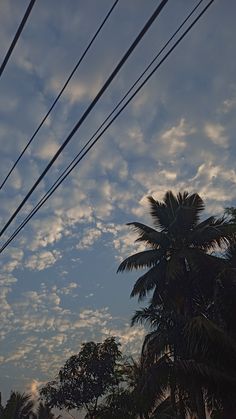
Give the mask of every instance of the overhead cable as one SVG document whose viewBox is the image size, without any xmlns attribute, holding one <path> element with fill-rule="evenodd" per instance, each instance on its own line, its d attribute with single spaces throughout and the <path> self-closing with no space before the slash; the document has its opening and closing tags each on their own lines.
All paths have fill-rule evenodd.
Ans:
<svg viewBox="0 0 236 419">
<path fill-rule="evenodd" d="M 74 74 L 76 72 L 83 60 L 89 50 L 108 19 L 119 0 L 115 0 L 114 4 L 112 6 L 106 15 L 104 19 L 97 30 L 79 59 L 63 86 L 55 99 L 47 112 L 34 132 L 24 148 L 14 163 L 2 182 L 0 186 L 0 190 L 2 189 L 8 179 L 18 163 L 38 133 L 48 117 L 51 113 L 55 106 L 59 100 L 70 81 Z"/>
<path fill-rule="evenodd" d="M 38 211 L 50 197 L 65 179 L 84 157 L 95 144 L 104 133 L 123 111 L 131 101 L 138 93 L 153 75 L 157 70 L 166 60 L 169 56 L 186 36 L 195 25 L 205 13 L 211 5 L 215 0 L 210 0 L 209 2 L 183 33 L 165 55 L 144 80 L 130 97 L 106 126 L 102 131 L 94 140 L 77 161 L 78 154 L 76 157 L 69 165 L 70 169 L 67 168 L 59 178 L 52 186 L 49 190 L 33 209 L 30 213 L 0 249 L 1 254 L 4 250 L 10 243 L 19 233 L 30 220 Z"/>
<path fill-rule="evenodd" d="M 129 48 L 106 81 L 93 100 L 74 127 L 63 143 L 59 148 L 46 167 L 29 191 L 25 197 L 9 219 L 2 229 L 0 233 L 0 238 L 12 222 L 21 209 L 27 201 L 33 192 L 45 176 L 51 167 L 69 142 L 87 117 L 95 106 L 98 101 L 107 89 L 111 83 L 125 63 L 133 51 L 139 43 L 148 30 L 154 22 L 162 10 L 169 0 L 162 0 L 161 2 L 144 26 Z"/>
<path fill-rule="evenodd" d="M 29 217 L 34 210 L 45 200 L 46 196 L 53 190 L 55 186 L 66 173 L 86 148 L 92 141 L 98 133 L 103 127 L 110 118 L 124 101 L 128 96 L 129 94 L 143 77 L 154 63 L 158 59 L 162 53 L 180 31 L 186 23 L 205 0 L 200 0 L 191 12 L 187 16 L 177 29 L 164 45 L 145 69 L 128 90 L 126 93 L 113 109 L 94 133 L 77 154 L 75 157 L 57 179 L 32 210 L 28 216 Z"/>
<path fill-rule="evenodd" d="M 25 25 L 33 7 L 36 1 L 37 0 L 31 0 L 18 28 L 16 33 L 10 46 L 0 67 L 0 77 L 1 77 L 6 66 L 17 42 Z"/>
</svg>

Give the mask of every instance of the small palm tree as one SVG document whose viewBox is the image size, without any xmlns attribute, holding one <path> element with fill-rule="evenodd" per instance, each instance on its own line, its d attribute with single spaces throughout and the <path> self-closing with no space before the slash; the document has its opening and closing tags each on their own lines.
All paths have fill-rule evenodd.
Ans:
<svg viewBox="0 0 236 419">
<path fill-rule="evenodd" d="M 50 408 L 51 407 L 49 407 L 41 402 L 40 402 L 37 408 L 36 413 L 34 417 L 35 418 L 31 417 L 33 418 L 31 419 L 58 419 L 62 417 L 60 415 L 56 417 L 52 412 Z"/>
<path fill-rule="evenodd" d="M 1 415 L 1 419 L 30 419 L 33 412 L 34 403 L 29 394 L 21 393 L 13 391 L 10 396 L 9 400 L 8 400 L 4 409 Z"/>
</svg>

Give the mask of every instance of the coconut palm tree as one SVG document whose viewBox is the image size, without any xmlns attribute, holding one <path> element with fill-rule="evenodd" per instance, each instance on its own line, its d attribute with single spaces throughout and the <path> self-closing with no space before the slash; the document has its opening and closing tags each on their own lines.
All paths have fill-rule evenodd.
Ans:
<svg viewBox="0 0 236 419">
<path fill-rule="evenodd" d="M 151 302 L 154 305 L 163 304 L 174 304 L 175 308 L 184 314 L 185 310 L 188 314 L 193 308 L 193 301 L 201 304 L 212 298 L 216 275 L 225 265 L 224 260 L 211 252 L 225 244 L 228 244 L 235 234 L 236 230 L 236 224 L 227 221 L 223 218 L 216 218 L 212 216 L 200 222 L 200 216 L 205 207 L 203 202 L 199 195 L 195 193 L 190 195 L 186 192 L 180 193 L 176 196 L 170 191 L 165 194 L 163 202 L 159 202 L 152 197 L 148 197 L 151 215 L 156 229 L 137 222 L 128 223 L 140 235 L 136 241 L 147 244 L 148 250 L 134 254 L 123 261 L 118 268 L 118 272 L 144 268 L 150 269 L 136 281 L 131 294 L 132 298 L 137 295 L 141 301 L 153 290 Z"/>
<path fill-rule="evenodd" d="M 33 412 L 34 403 L 32 399 L 30 394 L 21 393 L 13 391 L 10 396 L 9 400 L 8 400 L 4 409 L 3 410 L 1 415 L 1 419 L 30 419 Z"/>
<path fill-rule="evenodd" d="M 123 378 L 121 387 L 119 386 L 107 396 L 103 403 L 99 406 L 97 419 L 161 419 L 173 419 L 173 410 L 169 398 L 161 391 L 157 396 L 157 392 L 153 392 L 151 388 L 145 387 L 146 377 L 146 372 L 145 367 L 141 359 L 135 360 L 132 358 L 128 358 L 120 367 L 120 372 Z"/>
<path fill-rule="evenodd" d="M 195 396 L 194 401 L 199 419 L 206 419 L 204 400 L 204 388 L 199 377 L 205 374 L 199 374 L 199 365 L 193 364 L 191 359 L 182 353 L 184 338 L 189 322 L 193 319 L 198 319 L 198 328 L 192 328 L 196 334 L 201 329 L 202 325 L 206 326 L 202 319 L 206 318 L 214 300 L 215 296 L 217 278 L 227 265 L 226 260 L 213 251 L 219 251 L 222 245 L 227 245 L 233 240 L 236 230 L 236 224 L 222 218 L 208 217 L 205 221 L 200 221 L 200 216 L 205 207 L 204 203 L 198 194 L 180 193 L 176 196 L 170 191 L 165 194 L 163 202 L 159 202 L 151 197 L 148 198 L 155 229 L 137 222 L 128 223 L 139 233 L 138 241 L 144 242 L 149 249 L 133 255 L 124 260 L 119 266 L 118 271 L 149 268 L 136 282 L 130 296 L 138 296 L 141 301 L 152 291 L 150 308 L 156 310 L 155 314 L 156 318 L 151 320 L 158 325 L 154 340 L 152 335 L 147 337 L 150 346 L 150 342 L 158 347 L 154 358 L 158 363 L 159 372 L 161 364 L 162 370 L 171 372 L 171 390 L 172 404 L 177 415 L 176 404 L 181 407 L 186 396 L 186 375 L 179 370 L 184 371 L 188 361 L 187 373 L 191 372 L 191 378 L 195 377 L 194 385 L 195 389 Z M 185 385 L 177 385 L 176 369 Z M 182 417 L 185 417 L 184 407 L 182 409 Z M 166 355 L 165 351 L 170 351 L 170 355 Z M 192 382 L 188 373 L 188 382 Z M 204 330 L 209 330 L 209 323 Z M 176 390 L 179 395 L 176 400 Z M 164 358 L 160 358 L 161 351 Z M 159 358 L 156 356 L 159 350 Z"/>
<path fill-rule="evenodd" d="M 131 400 L 133 407 L 133 411 L 142 419 L 149 418 L 152 411 L 156 403 L 157 393 L 153 398 L 153 394 L 149 391 L 145 391 L 144 386 L 146 379 L 146 370 L 141 358 L 136 360 L 131 357 L 124 362 L 122 371 L 125 378 L 125 382 L 129 391 Z"/>
<path fill-rule="evenodd" d="M 236 392 L 236 348 L 235 341 L 223 330 L 205 316 L 199 316 L 186 319 L 181 318 L 177 315 L 151 306 L 137 311 L 132 320 L 132 324 L 139 323 L 148 323 L 152 331 L 145 336 L 142 351 L 142 360 L 146 373 L 146 381 L 144 385 L 144 390 L 148 391 L 149 397 L 158 398 L 167 392 L 171 395 L 172 404 L 177 418 L 185 418 L 187 414 L 197 412 L 199 418 L 205 416 L 205 407 L 203 401 L 203 392 L 210 411 L 216 405 L 229 409 L 228 402 L 231 398 L 234 402 L 233 396 Z M 231 414 L 233 404 L 230 404 Z"/>
</svg>

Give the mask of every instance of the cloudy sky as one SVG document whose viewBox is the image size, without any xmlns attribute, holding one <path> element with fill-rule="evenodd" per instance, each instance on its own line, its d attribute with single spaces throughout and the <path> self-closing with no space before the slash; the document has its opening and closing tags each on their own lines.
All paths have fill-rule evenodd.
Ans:
<svg viewBox="0 0 236 419">
<path fill-rule="evenodd" d="M 57 370 L 70 355 L 78 351 L 81 343 L 87 340 L 100 340 L 111 335 L 119 337 L 125 351 L 135 354 L 139 350 L 144 331 L 137 328 L 129 329 L 130 316 L 138 306 L 137 301 L 128 299 L 136 274 L 115 274 L 119 262 L 136 249 L 133 245 L 134 237 L 124 223 L 136 220 L 151 223 L 145 197 L 151 194 L 160 200 L 168 189 L 196 191 L 205 199 L 208 213 L 221 214 L 225 206 L 236 205 L 235 135 L 236 81 L 235 39 L 236 35 L 235 19 L 236 5 L 234 0 L 215 0 L 207 13 L 124 112 L 109 129 L 99 142 L 1 256 L 0 287 L 0 364 L 1 389 L 5 401 L 11 389 L 36 389 L 39 384 L 53 378 Z M 1 153 L 0 180 L 2 180 L 43 117 L 111 5 L 112 0 L 37 0 L 28 22 L 0 81 L 0 139 Z M 61 100 L 2 190 L 0 211 L 1 223 L 4 224 L 47 164 L 154 10 L 158 2 L 153 0 L 120 0 L 103 30 L 67 88 Z M 19 224 L 120 99 L 188 13 L 196 4 L 197 0 L 169 0 L 168 4 L 98 104 L 35 193 L 2 239 L 2 244 Z M 0 56 L 2 60 L 28 4 L 26 0 L 0 0 Z"/>
</svg>

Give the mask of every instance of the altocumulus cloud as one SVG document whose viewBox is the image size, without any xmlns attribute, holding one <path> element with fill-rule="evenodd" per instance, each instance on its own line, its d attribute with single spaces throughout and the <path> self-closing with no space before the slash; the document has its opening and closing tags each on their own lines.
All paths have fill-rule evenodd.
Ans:
<svg viewBox="0 0 236 419">
<path fill-rule="evenodd" d="M 11 387 L 20 388 L 21 383 L 37 383 L 49 379 L 65 359 L 78 350 L 82 340 L 101 339 L 112 334 L 117 335 L 126 349 L 134 353 L 139 351 L 144 331 L 138 328 L 129 329 L 128 322 L 137 303 L 129 302 L 131 282 L 117 280 L 115 276 L 116 267 L 121 259 L 134 251 L 143 249 L 132 244 L 136 236 L 123 224 L 135 220 L 150 224 L 146 196 L 151 194 L 161 200 L 167 189 L 197 191 L 206 199 L 208 213 L 222 214 L 225 206 L 235 205 L 236 199 L 235 147 L 234 142 L 235 128 L 236 90 L 235 81 L 236 65 L 231 56 L 231 47 L 236 37 L 234 19 L 236 8 L 234 0 L 230 0 L 227 10 L 218 1 L 183 44 L 106 134 L 103 139 L 31 222 L 2 256 L 0 281 L 1 329 L 1 372 L 6 392 Z M 0 102 L 1 122 L 0 133 L 1 159 L 0 174 L 2 179 L 50 105 L 52 100 L 86 44 L 93 28 L 97 27 L 110 5 L 110 0 L 104 0 L 94 6 L 92 15 L 90 1 L 82 3 L 79 8 L 77 0 L 71 0 L 69 9 L 63 0 L 57 0 L 56 14 L 52 2 L 43 1 L 38 3 L 4 76 Z M 73 80 L 59 104 L 6 186 L 1 199 L 0 217 L 4 223 L 44 168 L 50 157 L 60 144 L 124 52 L 153 9 L 152 3 L 134 2 L 121 2 L 90 55 Z M 112 107 L 121 97 L 164 41 L 195 3 L 182 1 L 171 4 L 104 97 L 98 107 L 81 129 L 24 209 L 22 217 L 26 215 L 102 121 Z M 0 21 L 1 53 L 3 57 L 25 5 L 19 1 L 13 6 L 13 0 L 2 0 Z"/>
</svg>

